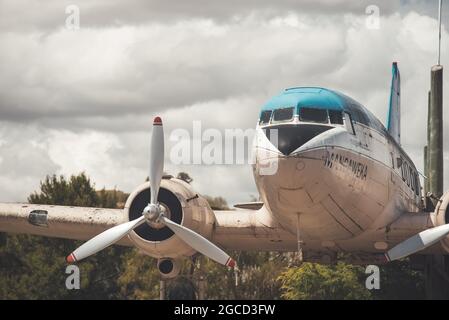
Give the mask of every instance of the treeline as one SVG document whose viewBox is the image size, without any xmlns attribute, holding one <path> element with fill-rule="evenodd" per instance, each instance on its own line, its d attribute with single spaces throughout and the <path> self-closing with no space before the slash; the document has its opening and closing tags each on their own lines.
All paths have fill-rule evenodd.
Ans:
<svg viewBox="0 0 449 320">
<path fill-rule="evenodd" d="M 380 290 L 369 290 L 365 288 L 365 268 L 340 262 L 331 266 L 312 263 L 304 263 L 298 267 L 291 267 L 294 254 L 271 252 L 232 252 L 240 267 L 238 272 L 226 268 L 202 256 L 197 256 L 184 261 L 181 276 L 167 282 L 167 297 L 174 299 L 191 299 L 198 296 L 197 287 L 205 283 L 204 296 L 210 299 L 424 299 L 424 280 L 423 271 L 412 270 L 408 261 L 397 262 L 381 267 Z M 65 256 L 83 242 L 79 241 L 50 238 L 28 235 L 17 235 L 0 233 L 0 299 L 158 299 L 160 280 L 155 259 L 139 254 L 137 249 L 114 246 L 108 248 L 79 263 L 81 274 L 81 290 L 66 290 Z M 112 208 L 122 208 L 128 195 L 118 190 L 95 190 L 94 183 L 83 173 L 69 178 L 62 176 L 48 176 L 41 182 L 40 190 L 30 195 L 28 199 L 29 203 L 44 204 L 86 206 Z M 228 205 L 222 197 L 206 197 L 214 210 L 227 209 Z M 186 173 L 181 173 L 177 176 L 190 183 L 193 179 Z"/>
</svg>

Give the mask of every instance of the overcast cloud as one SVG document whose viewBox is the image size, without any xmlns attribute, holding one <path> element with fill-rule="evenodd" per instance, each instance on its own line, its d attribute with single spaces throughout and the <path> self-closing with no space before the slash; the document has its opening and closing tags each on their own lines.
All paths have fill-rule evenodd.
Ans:
<svg viewBox="0 0 449 320">
<path fill-rule="evenodd" d="M 191 131 L 193 121 L 200 120 L 204 128 L 254 128 L 261 104 L 284 88 L 294 86 L 322 86 L 342 91 L 362 103 L 384 122 L 387 110 L 392 61 L 398 61 L 402 77 L 403 145 L 421 170 L 422 166 L 422 149 L 425 143 L 427 99 L 431 66 L 436 63 L 437 26 L 435 1 L 328 1 L 324 0 L 284 1 L 161 1 L 34 1 L 0 0 L 0 201 L 24 201 L 47 174 L 72 174 L 86 171 L 99 188 L 117 188 L 130 192 L 148 176 L 149 135 L 154 115 L 163 116 L 167 136 L 173 129 L 184 128 Z M 257 193 L 250 166 L 174 166 L 167 157 L 166 170 L 173 174 L 183 170 L 190 173 L 199 192 L 225 196 L 231 203 L 248 200 Z M 65 28 L 65 8 L 69 3 L 80 7 L 80 29 L 75 31 Z M 380 29 L 368 29 L 366 7 L 373 4 L 380 8 Z M 446 27 L 443 31 L 442 65 L 449 61 L 449 38 Z M 449 158 L 446 152 L 445 177 L 449 182 Z M 445 8 L 443 24 L 448 27 L 449 11 Z M 449 101 L 446 76 L 444 102 Z M 449 123 L 449 112 L 445 113 L 445 127 Z M 447 129 L 444 141 L 449 141 Z"/>
</svg>

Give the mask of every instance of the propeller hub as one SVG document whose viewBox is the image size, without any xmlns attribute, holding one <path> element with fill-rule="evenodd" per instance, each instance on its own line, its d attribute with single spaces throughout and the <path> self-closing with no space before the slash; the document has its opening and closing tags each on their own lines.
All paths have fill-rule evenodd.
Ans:
<svg viewBox="0 0 449 320">
<path fill-rule="evenodd" d="M 161 222 L 159 218 L 163 215 L 164 216 L 170 218 L 170 211 L 168 207 L 164 204 L 150 204 L 144 209 L 143 214 L 146 219 L 146 221 L 152 228 L 157 229 L 161 229 L 166 226 Z"/>
<path fill-rule="evenodd" d="M 143 214 L 147 220 L 148 221 L 156 221 L 158 218 L 160 214 L 161 210 L 159 205 L 157 204 L 150 204 L 144 209 Z"/>
</svg>

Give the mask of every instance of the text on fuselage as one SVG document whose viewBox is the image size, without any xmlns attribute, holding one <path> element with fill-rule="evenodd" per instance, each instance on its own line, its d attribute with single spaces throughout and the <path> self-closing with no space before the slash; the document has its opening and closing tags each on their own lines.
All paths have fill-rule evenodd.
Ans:
<svg viewBox="0 0 449 320">
<path fill-rule="evenodd" d="M 364 180 L 366 179 L 368 166 L 367 165 L 352 159 L 350 157 L 337 153 L 328 153 L 324 161 L 324 165 L 329 168 L 339 170 L 344 170 L 350 172 L 357 178 Z"/>
</svg>

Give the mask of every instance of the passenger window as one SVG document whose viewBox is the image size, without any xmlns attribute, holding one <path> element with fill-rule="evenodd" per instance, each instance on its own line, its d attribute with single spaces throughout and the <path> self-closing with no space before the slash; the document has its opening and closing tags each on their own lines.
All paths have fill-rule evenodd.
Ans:
<svg viewBox="0 0 449 320">
<path fill-rule="evenodd" d="M 350 114 L 346 112 L 344 112 L 344 119 L 346 130 L 350 133 L 354 135 L 355 135 L 354 127 L 353 126 L 352 119 Z"/>
<path fill-rule="evenodd" d="M 273 121 L 284 121 L 293 119 L 294 108 L 292 107 L 288 108 L 286 108 L 278 109 L 273 112 Z"/>
<path fill-rule="evenodd" d="M 301 108 L 300 111 L 300 120 L 303 121 L 311 122 L 324 123 L 328 123 L 328 119 L 327 110 L 323 109 L 309 108 Z"/>
<path fill-rule="evenodd" d="M 266 111 L 264 111 L 261 113 L 260 120 L 260 124 L 265 124 L 269 123 L 271 117 L 272 111 L 270 110 Z"/>
<path fill-rule="evenodd" d="M 334 124 L 338 124 L 343 125 L 343 118 L 342 113 L 341 111 L 333 110 L 328 110 L 329 114 L 329 118 L 331 123 Z"/>
</svg>

